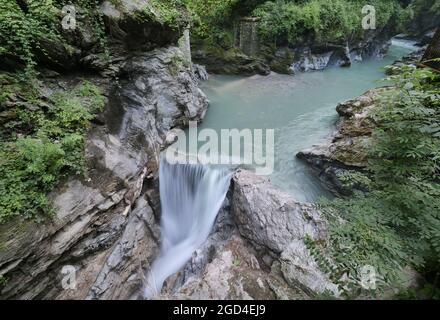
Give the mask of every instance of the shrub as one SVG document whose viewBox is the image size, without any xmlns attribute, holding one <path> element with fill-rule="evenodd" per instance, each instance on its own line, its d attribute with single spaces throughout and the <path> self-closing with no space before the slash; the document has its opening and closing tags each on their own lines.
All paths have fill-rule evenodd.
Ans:
<svg viewBox="0 0 440 320">
<path fill-rule="evenodd" d="M 35 52 L 37 49 L 46 54 L 43 43 L 61 43 L 67 47 L 69 46 L 61 31 L 61 9 L 67 4 L 72 3 L 85 21 L 91 25 L 94 31 L 94 35 L 99 41 L 102 50 L 107 51 L 104 22 L 97 9 L 100 3 L 98 0 L 79 0 L 68 2 L 61 0 L 28 0 L 24 1 L 0 0 L 0 57 L 5 55 L 14 57 L 21 61 L 25 66 L 25 74 L 27 78 L 35 76 Z"/>
<path fill-rule="evenodd" d="M 84 173 L 84 137 L 93 117 L 93 113 L 103 109 L 105 101 L 98 87 L 89 82 L 85 81 L 69 93 L 57 93 L 52 96 L 49 104 L 45 105 L 47 110 L 38 109 L 31 112 L 25 108 L 18 115 L 22 127 L 32 128 L 25 131 L 27 135 L 16 138 L 16 134 L 8 138 L 5 134 L 0 142 L 0 224 L 16 216 L 28 218 L 38 218 L 46 216 L 52 213 L 51 205 L 47 197 L 48 193 L 53 190 L 62 179 L 70 175 L 79 175 Z M 26 96 L 29 100 L 38 98 L 30 94 Z M 23 87 L 26 85 L 17 83 L 13 87 Z M 38 100 L 32 102 L 38 105 Z"/>
<path fill-rule="evenodd" d="M 363 17 L 361 10 L 366 2 L 353 0 L 311 0 L 302 2 L 288 1 L 268 1 L 258 7 L 253 11 L 253 15 L 261 18 L 260 31 L 261 36 L 266 42 L 280 44 L 287 44 L 294 45 L 303 41 L 306 36 L 317 43 L 322 43 L 346 41 L 362 37 L 363 33 L 361 21 Z M 397 1 L 374 0 L 367 3 L 376 7 L 377 27 L 382 28 L 392 19 L 401 16 L 403 9 Z"/>
<path fill-rule="evenodd" d="M 369 155 L 369 163 L 370 177 L 366 179 L 370 193 L 357 193 L 354 197 L 324 203 L 323 208 L 331 221 L 330 240 L 327 244 L 313 244 L 314 252 L 323 266 L 342 287 L 347 285 L 353 290 L 360 290 L 360 268 L 365 265 L 373 265 L 380 276 L 382 289 L 388 286 L 398 286 L 399 274 L 404 267 L 409 265 L 426 274 L 439 272 L 440 254 L 440 75 L 428 69 L 418 69 L 404 66 L 399 75 L 387 79 L 396 83 L 395 89 L 385 92 L 380 98 L 380 105 L 373 115 L 378 127 L 373 131 L 373 147 Z M 331 257 L 332 263 L 322 258 L 324 256 Z"/>
</svg>

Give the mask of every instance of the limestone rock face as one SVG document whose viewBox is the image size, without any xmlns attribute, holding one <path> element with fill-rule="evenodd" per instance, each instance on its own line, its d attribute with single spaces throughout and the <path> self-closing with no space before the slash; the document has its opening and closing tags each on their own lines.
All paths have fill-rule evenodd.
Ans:
<svg viewBox="0 0 440 320">
<path fill-rule="evenodd" d="M 388 89 L 385 87 L 370 90 L 358 97 L 338 105 L 336 109 L 341 118 L 337 127 L 337 131 L 329 139 L 327 143 L 320 145 L 316 145 L 309 149 L 298 153 L 297 157 L 307 162 L 318 174 L 320 178 L 333 193 L 347 195 L 353 191 L 344 187 L 339 178 L 341 174 L 347 171 L 361 171 L 365 169 L 367 165 L 367 152 L 369 147 L 372 131 L 374 128 L 374 121 L 371 117 L 371 112 L 376 106 L 376 98 L 379 93 Z"/>
<path fill-rule="evenodd" d="M 52 194 L 56 210 L 55 216 L 48 222 L 16 221 L 0 226 L 0 275 L 8 279 L 6 285 L 0 288 L 0 298 L 5 299 L 121 299 L 136 298 L 142 284 L 142 275 L 156 254 L 159 236 L 157 228 L 158 210 L 154 175 L 157 169 L 157 160 L 168 132 L 175 127 L 184 126 L 188 120 L 200 120 L 205 114 L 208 104 L 206 97 L 197 86 L 190 67 L 180 62 L 183 55 L 177 47 L 167 47 L 135 56 L 124 62 L 118 85 L 107 85 L 108 103 L 105 110 L 89 133 L 86 146 L 87 171 L 89 180 L 72 178 Z M 73 267 L 76 271 L 76 289 L 62 287 L 65 267 Z"/>
<path fill-rule="evenodd" d="M 120 239 L 112 249 L 103 267 L 100 271 L 93 286 L 87 296 L 86 299 L 134 299 L 141 298 L 141 292 L 139 289 L 143 286 L 144 270 L 148 269 L 151 261 L 157 255 L 158 249 L 159 230 L 154 216 L 153 211 L 144 198 L 140 198 L 137 203 L 128 220 Z"/>
<path fill-rule="evenodd" d="M 205 67 L 205 66 L 200 65 L 196 64 L 193 64 L 193 68 L 195 76 L 196 76 L 199 81 L 205 81 L 209 79 L 209 75 Z"/>
<path fill-rule="evenodd" d="M 295 201 L 291 195 L 275 187 L 266 180 L 247 171 L 239 171 L 234 178 L 234 192 L 232 201 L 233 205 L 232 209 L 234 217 L 238 225 L 240 232 L 245 238 L 250 239 L 259 245 L 267 248 L 276 253 L 280 254 L 293 241 L 297 239 L 302 239 L 307 235 L 313 238 L 319 238 L 324 231 L 324 223 L 319 214 L 311 205 L 301 204 Z"/>
<path fill-rule="evenodd" d="M 309 52 L 305 52 L 300 60 L 293 63 L 290 67 L 293 73 L 302 72 L 322 70 L 326 68 L 329 64 L 331 59 L 334 54 L 332 51 L 321 54 L 312 54 Z"/>
<path fill-rule="evenodd" d="M 312 205 L 299 203 L 289 194 L 274 186 L 264 178 L 255 175 L 247 171 L 239 171 L 234 178 L 234 190 L 232 204 L 232 212 L 240 233 L 243 237 L 258 247 L 268 249 L 280 262 L 283 276 L 290 285 L 299 287 L 304 291 L 310 293 L 317 293 L 328 289 L 336 292 L 336 288 L 325 276 L 314 261 L 305 245 L 304 241 L 307 236 L 315 240 L 323 239 L 326 234 L 326 222 Z"/>
<path fill-rule="evenodd" d="M 304 243 L 306 235 L 316 240 L 325 237 L 326 222 L 312 205 L 297 203 L 291 196 L 274 186 L 268 181 L 248 171 L 240 171 L 235 174 L 228 200 L 217 221 L 215 229 L 204 246 L 197 251 L 182 272 L 169 282 L 160 299 L 309 299 L 315 294 L 326 289 L 337 292 L 336 286 L 330 282 L 326 275 L 321 272 Z"/>
</svg>

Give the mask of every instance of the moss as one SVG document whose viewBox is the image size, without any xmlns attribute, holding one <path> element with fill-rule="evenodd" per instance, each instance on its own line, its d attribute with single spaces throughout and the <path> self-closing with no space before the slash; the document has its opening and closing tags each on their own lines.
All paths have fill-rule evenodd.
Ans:
<svg viewBox="0 0 440 320">
<path fill-rule="evenodd" d="M 176 0 L 150 0 L 143 10 L 136 13 L 137 20 L 146 21 L 150 21 L 157 22 L 172 29 L 179 29 L 184 27 L 189 24 L 189 18 L 184 7 L 183 2 Z"/>
</svg>

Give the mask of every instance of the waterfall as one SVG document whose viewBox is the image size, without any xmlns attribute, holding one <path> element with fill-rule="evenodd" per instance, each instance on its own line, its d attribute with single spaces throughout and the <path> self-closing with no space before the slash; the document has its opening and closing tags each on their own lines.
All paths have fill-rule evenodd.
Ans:
<svg viewBox="0 0 440 320">
<path fill-rule="evenodd" d="M 230 169 L 218 166 L 207 166 L 199 164 L 182 164 L 170 165 L 163 155 L 160 161 L 159 175 L 161 206 L 162 210 L 161 223 L 162 245 L 160 255 L 153 264 L 147 279 L 144 294 L 145 298 L 151 298 L 160 293 L 164 281 L 171 275 L 179 271 L 191 257 L 194 251 L 201 246 L 208 237 L 228 191 L 232 174 Z"/>
</svg>

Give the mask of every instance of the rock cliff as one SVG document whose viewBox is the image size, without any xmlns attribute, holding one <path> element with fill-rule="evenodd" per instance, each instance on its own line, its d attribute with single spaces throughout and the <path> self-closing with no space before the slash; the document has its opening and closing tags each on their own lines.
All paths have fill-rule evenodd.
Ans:
<svg viewBox="0 0 440 320">
<path fill-rule="evenodd" d="M 120 299 L 137 298 L 142 284 L 144 272 L 157 252 L 159 233 L 157 225 L 158 209 L 155 180 L 159 153 L 166 145 L 166 135 L 172 128 L 185 126 L 190 120 L 201 121 L 208 107 L 207 99 L 198 86 L 191 63 L 178 47 L 178 41 L 183 32 L 162 22 L 159 16 L 139 20 L 138 15 L 149 2 L 124 0 L 117 6 L 105 0 L 100 7 L 109 33 L 109 48 L 112 52 L 111 61 L 104 60 L 102 52 L 95 51 L 94 40 L 87 36 L 87 23 L 67 36 L 76 48 L 70 56 L 60 51 L 57 46 L 48 43 L 44 60 L 37 58 L 39 64 L 43 66 L 40 89 L 41 95 L 48 96 L 60 91 L 68 91 L 79 78 L 89 80 L 100 87 L 107 99 L 105 109 L 94 121 L 86 140 L 85 152 L 87 167 L 85 177 L 71 177 L 51 193 L 55 211 L 53 217 L 39 221 L 16 219 L 0 226 L 0 275 L 7 281 L 0 286 L 0 298 L 5 299 Z M 75 270 L 76 289 L 67 289 L 62 286 L 67 270 Z M 73 77 L 69 72 L 72 67 L 77 70 Z M 90 43 L 79 39 L 89 39 Z"/>
<path fill-rule="evenodd" d="M 323 239 L 326 235 L 326 222 L 313 205 L 298 203 L 293 197 L 274 186 L 266 179 L 245 170 L 239 170 L 234 176 L 232 186 L 226 203 L 220 214 L 213 232 L 205 245 L 196 252 L 185 268 L 168 283 L 160 298 L 167 299 L 309 299 L 326 290 L 337 292 L 337 288 L 319 268 L 309 252 L 304 242 L 306 236 L 316 240 Z"/>
</svg>

